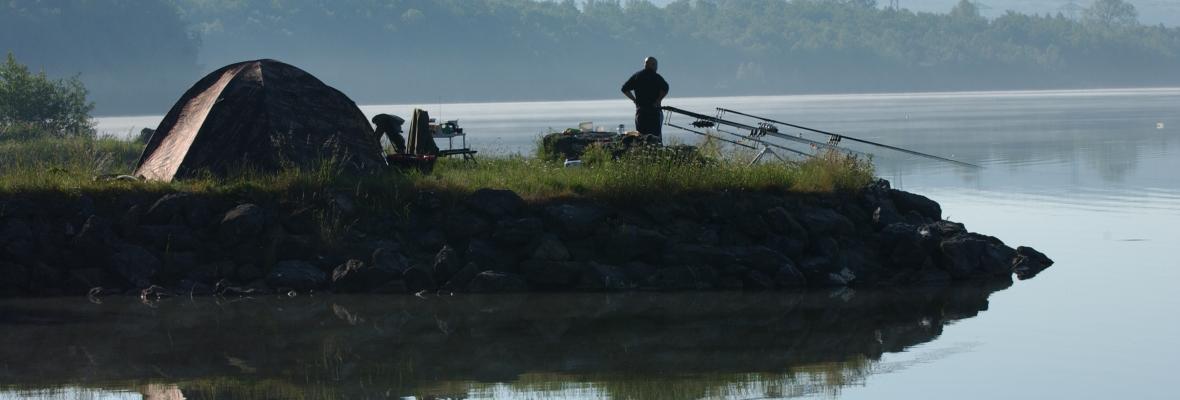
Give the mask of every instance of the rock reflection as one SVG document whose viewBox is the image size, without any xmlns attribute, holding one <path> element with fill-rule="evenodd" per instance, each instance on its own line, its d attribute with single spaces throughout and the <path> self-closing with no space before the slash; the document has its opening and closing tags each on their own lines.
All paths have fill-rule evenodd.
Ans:
<svg viewBox="0 0 1180 400">
<path fill-rule="evenodd" d="M 845 384 L 862 382 L 882 355 L 936 339 L 947 322 L 974 316 L 987 308 L 989 294 L 1007 287 L 1008 283 L 977 283 L 967 286 L 800 293 L 723 293 L 535 294 L 515 296 L 401 297 L 305 297 L 290 299 L 253 299 L 226 304 L 210 299 L 169 301 L 152 308 L 116 298 L 98 306 L 79 300 L 1 302 L 0 386 L 30 390 L 66 387 L 134 391 L 158 398 L 378 398 L 406 396 L 480 397 L 512 392 L 548 393 L 545 397 L 661 398 L 779 396 L 838 391 Z"/>
</svg>

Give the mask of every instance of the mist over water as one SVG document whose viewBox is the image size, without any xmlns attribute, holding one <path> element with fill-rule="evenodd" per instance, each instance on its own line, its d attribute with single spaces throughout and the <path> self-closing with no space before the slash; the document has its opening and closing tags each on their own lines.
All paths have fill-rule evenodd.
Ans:
<svg viewBox="0 0 1180 400">
<path fill-rule="evenodd" d="M 699 98 L 671 98 L 666 104 L 707 114 L 723 107 L 982 165 L 978 170 L 856 145 L 856 149 L 872 152 L 878 175 L 903 188 L 939 200 L 946 217 L 1012 245 L 1030 245 L 1052 257 L 1057 264 L 1036 278 L 1005 288 L 954 289 L 944 293 L 853 291 L 765 297 L 605 297 L 510 301 L 478 311 L 464 311 L 462 303 L 413 302 L 401 298 L 397 306 L 336 298 L 264 303 L 227 309 L 282 324 L 329 319 L 328 328 L 284 341 L 352 351 L 352 368 L 385 365 L 386 358 L 365 355 L 388 347 L 365 347 L 364 343 L 398 344 L 421 350 L 444 342 L 469 350 L 434 354 L 429 362 L 396 352 L 415 371 L 429 370 L 433 379 L 393 381 L 397 373 L 379 368 L 366 382 L 408 388 L 399 394 L 460 394 L 473 398 L 778 398 L 782 397 L 872 399 L 945 398 L 970 399 L 1111 398 L 1172 399 L 1175 371 L 1180 369 L 1180 320 L 1174 317 L 1180 298 L 1171 295 L 1180 274 L 1174 251 L 1180 236 L 1180 89 Z M 574 102 L 417 105 L 444 119 L 458 119 L 469 134 L 468 144 L 483 154 L 529 153 L 538 134 L 590 121 L 608 128 L 631 123 L 630 106 L 624 99 Z M 132 350 L 126 365 L 110 370 L 46 370 L 41 386 L 124 395 L 143 390 L 127 381 L 133 376 L 199 394 L 189 379 L 160 377 L 136 356 L 158 361 L 168 350 Z M 79 323 L 82 330 L 129 329 L 172 324 L 180 330 L 194 316 L 175 303 L 155 311 L 141 306 L 95 306 L 80 300 L 40 304 L 0 303 L 6 319 L 46 309 L 83 315 L 114 311 L 131 317 L 106 328 Z M 221 349 L 242 346 L 243 351 L 227 353 L 261 372 L 293 355 L 283 350 L 237 356 L 253 347 L 225 338 Z M 232 377 L 231 387 L 254 387 L 249 375 L 220 356 L 209 356 L 205 377 Z M 315 373 L 296 380 L 328 393 L 357 393 L 358 374 L 340 381 Z M 548 315 L 582 315 L 589 309 L 602 318 L 586 326 L 529 318 L 529 310 L 547 305 Z M 483 330 L 453 330 L 479 316 L 512 320 L 524 314 L 528 331 L 513 330 L 519 321 Z M 100 119 L 100 129 L 118 131 L 135 124 L 151 125 L 160 118 Z M 668 318 L 674 331 L 666 332 L 643 313 L 653 309 L 687 311 Z M 405 320 L 418 334 L 389 336 L 396 318 L 390 307 L 415 317 Z M 90 339 L 47 338 L 38 345 L 59 353 Z M 0 335 L 37 335 L 38 327 L 53 322 L 28 320 Z M 408 114 L 415 105 L 362 106 L 366 113 Z M 671 139 L 694 144 L 691 134 L 673 133 Z M 269 317 L 253 307 L 288 310 Z M 4 375 L 16 380 L 11 360 Z M 167 346 L 159 336 L 145 343 Z M 113 371 L 142 371 L 121 377 Z M 20 398 L 9 390 L 1 398 Z"/>
</svg>

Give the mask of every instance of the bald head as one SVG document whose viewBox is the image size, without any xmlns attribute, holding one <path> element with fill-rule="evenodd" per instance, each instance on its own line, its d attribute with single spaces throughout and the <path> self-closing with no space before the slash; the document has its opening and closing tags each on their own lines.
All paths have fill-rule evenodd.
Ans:
<svg viewBox="0 0 1180 400">
<path fill-rule="evenodd" d="M 644 64 L 644 68 L 654 71 L 658 70 L 658 60 L 654 57 L 645 57 Z"/>
</svg>

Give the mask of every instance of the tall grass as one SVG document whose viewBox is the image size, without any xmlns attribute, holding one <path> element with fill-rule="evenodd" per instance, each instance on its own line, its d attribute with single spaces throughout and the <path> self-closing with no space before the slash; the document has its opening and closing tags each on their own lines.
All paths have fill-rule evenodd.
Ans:
<svg viewBox="0 0 1180 400">
<path fill-rule="evenodd" d="M 208 177 L 169 183 L 97 180 L 95 176 L 131 173 L 143 145 L 122 139 L 74 139 L 45 139 L 26 141 L 0 141 L 0 194 L 27 191 L 67 191 L 100 192 L 133 190 L 158 191 L 225 192 L 293 200 L 297 197 L 320 196 L 326 190 L 351 193 L 363 205 L 381 206 L 404 201 L 416 191 L 425 190 L 462 194 L 481 188 L 511 189 L 527 199 L 537 200 L 562 197 L 584 197 L 623 200 L 655 198 L 710 191 L 729 190 L 745 191 L 782 190 L 813 193 L 856 189 L 869 182 L 874 174 L 870 161 L 831 153 L 800 162 L 770 162 L 748 165 L 739 153 L 717 158 L 649 153 L 612 160 L 604 156 L 575 168 L 565 168 L 561 162 L 518 156 L 482 158 L 475 162 L 452 159 L 440 160 L 431 175 L 390 171 L 363 177 L 341 175 L 327 162 L 317 168 L 291 169 L 280 172 L 243 171 L 228 177 Z"/>
</svg>

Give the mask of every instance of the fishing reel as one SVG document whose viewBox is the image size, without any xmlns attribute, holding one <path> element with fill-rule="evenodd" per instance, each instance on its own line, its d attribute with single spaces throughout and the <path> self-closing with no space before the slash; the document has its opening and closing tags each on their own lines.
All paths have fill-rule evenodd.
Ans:
<svg viewBox="0 0 1180 400">
<path fill-rule="evenodd" d="M 763 137 L 770 133 L 777 134 L 778 130 L 776 126 L 770 123 L 765 122 L 761 122 L 757 124 L 757 128 L 751 132 L 751 136 L 756 137 Z"/>
<path fill-rule="evenodd" d="M 715 126 L 715 123 L 705 120 L 699 120 L 692 122 L 691 125 L 697 128 L 710 128 Z"/>
</svg>

